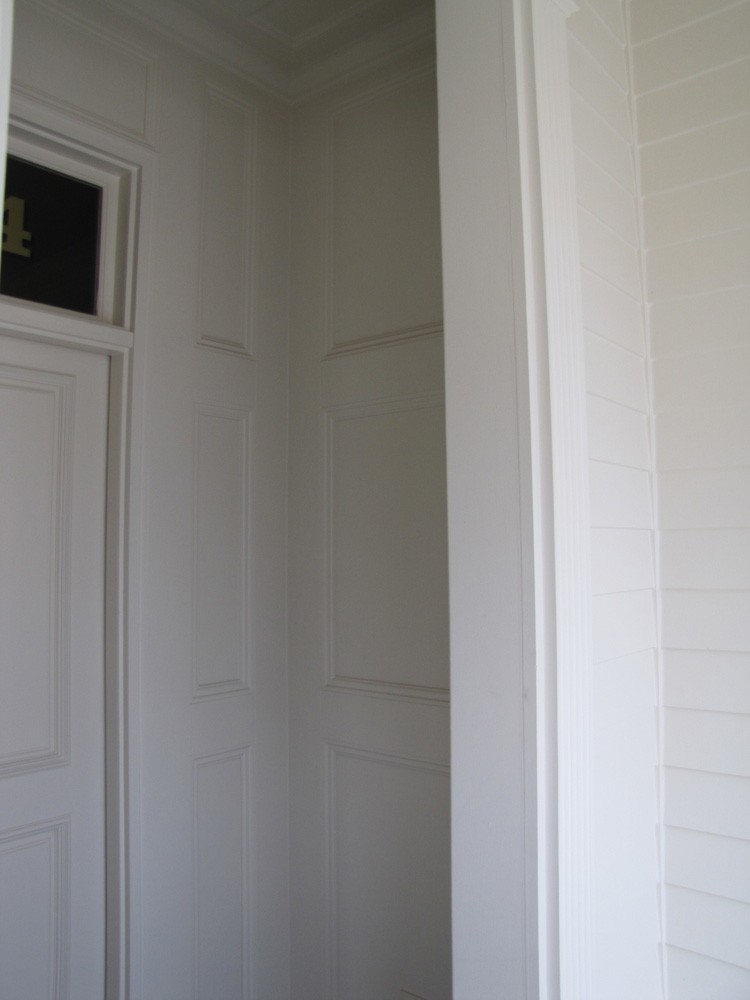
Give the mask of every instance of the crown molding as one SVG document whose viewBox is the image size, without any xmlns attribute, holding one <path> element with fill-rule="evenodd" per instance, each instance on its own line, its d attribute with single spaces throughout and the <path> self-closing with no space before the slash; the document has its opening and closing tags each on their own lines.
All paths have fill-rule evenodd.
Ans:
<svg viewBox="0 0 750 1000">
<path fill-rule="evenodd" d="M 392 58 L 395 52 L 408 50 L 434 38 L 434 12 L 426 7 L 398 20 L 381 23 L 374 14 L 375 4 L 363 4 L 357 16 L 368 21 L 372 28 L 366 35 L 347 41 L 341 20 L 327 22 L 320 31 L 307 30 L 296 43 L 287 43 L 282 36 L 263 27 L 235 33 L 186 7 L 177 0 L 99 0 L 100 4 L 189 50 L 220 65 L 286 103 L 297 103 L 348 76 Z"/>
</svg>

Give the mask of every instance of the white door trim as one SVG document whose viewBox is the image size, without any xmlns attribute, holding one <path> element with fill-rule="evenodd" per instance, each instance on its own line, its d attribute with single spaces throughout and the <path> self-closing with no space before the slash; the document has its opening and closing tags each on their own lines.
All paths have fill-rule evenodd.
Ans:
<svg viewBox="0 0 750 1000">
<path fill-rule="evenodd" d="M 552 498 L 554 533 L 554 579 L 556 638 L 557 712 L 557 795 L 559 988 L 561 1000 L 589 1000 L 593 994 L 591 815 L 592 678 L 591 562 L 586 391 L 580 277 L 580 261 L 566 20 L 578 8 L 573 0 L 532 0 L 533 39 L 544 259 L 551 443 Z"/>
</svg>

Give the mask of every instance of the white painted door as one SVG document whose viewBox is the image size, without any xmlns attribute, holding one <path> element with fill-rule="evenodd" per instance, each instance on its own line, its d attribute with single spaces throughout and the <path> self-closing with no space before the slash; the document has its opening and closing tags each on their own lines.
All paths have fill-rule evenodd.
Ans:
<svg viewBox="0 0 750 1000">
<path fill-rule="evenodd" d="M 104 550 L 108 359 L 100 355 L 0 336 L 0 701 L 0 1000 L 103 999 L 104 991 L 105 901 L 104 840 Z"/>
</svg>

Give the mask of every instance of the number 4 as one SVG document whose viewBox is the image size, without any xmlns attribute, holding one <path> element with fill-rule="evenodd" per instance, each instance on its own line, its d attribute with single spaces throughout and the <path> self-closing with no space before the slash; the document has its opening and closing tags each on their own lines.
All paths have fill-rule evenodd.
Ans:
<svg viewBox="0 0 750 1000">
<path fill-rule="evenodd" d="M 31 233 L 24 229 L 25 200 L 15 196 L 11 196 L 5 199 L 4 208 L 3 237 L 2 250 L 6 252 L 27 258 L 31 256 L 31 250 L 23 244 L 32 239 Z"/>
</svg>

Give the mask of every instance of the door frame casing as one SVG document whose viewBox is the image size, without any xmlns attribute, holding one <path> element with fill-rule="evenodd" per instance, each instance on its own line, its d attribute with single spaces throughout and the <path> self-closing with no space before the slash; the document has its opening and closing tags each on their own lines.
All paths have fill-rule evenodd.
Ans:
<svg viewBox="0 0 750 1000">
<path fill-rule="evenodd" d="M 136 669 L 132 597 L 137 596 L 137 546 L 132 544 L 134 507 L 132 447 L 134 334 L 129 328 L 135 265 L 135 237 L 140 169 L 137 165 L 75 141 L 37 123 L 32 101 L 11 101 L 10 135 L 21 138 L 26 153 L 37 144 L 42 165 L 46 149 L 69 160 L 74 174 L 77 161 L 85 165 L 91 179 L 99 168 L 103 184 L 120 183 L 120 193 L 114 201 L 123 207 L 123 218 L 116 222 L 119 237 L 108 245 L 118 258 L 107 265 L 120 271 L 122 281 L 110 283 L 113 301 L 102 305 L 104 315 L 119 315 L 123 325 L 0 295 L 0 325 L 4 334 L 20 339 L 98 354 L 109 358 L 105 536 L 104 601 L 106 883 L 106 1000 L 130 1000 L 133 962 L 139 954 L 131 931 L 138 924 L 135 912 L 138 901 L 137 809 L 139 725 Z M 4 171 L 9 132 L 3 128 L 0 152 Z"/>
<path fill-rule="evenodd" d="M 112 342 L 111 330 L 102 324 L 85 321 L 85 333 L 79 317 L 49 314 L 4 297 L 0 299 L 0 327 L 5 336 L 103 355 L 110 359 L 109 380 L 106 481 L 104 626 L 106 822 L 106 1000 L 124 1000 L 128 995 L 128 957 L 131 921 L 129 888 L 133 875 L 133 860 L 128 846 L 133 842 L 133 821 L 130 790 L 134 787 L 137 759 L 133 753 L 138 741 L 132 737 L 136 721 L 136 704 L 132 696 L 132 672 L 127 649 L 128 615 L 127 609 L 128 565 L 127 489 L 129 444 L 129 395 L 132 361 L 132 346 Z"/>
</svg>

